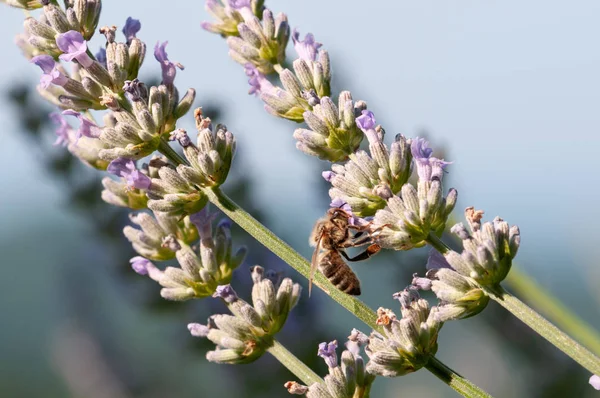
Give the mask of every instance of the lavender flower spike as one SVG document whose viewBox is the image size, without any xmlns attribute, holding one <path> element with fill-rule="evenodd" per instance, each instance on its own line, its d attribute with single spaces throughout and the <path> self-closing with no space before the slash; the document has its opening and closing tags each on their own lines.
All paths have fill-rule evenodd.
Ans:
<svg viewBox="0 0 600 398">
<path fill-rule="evenodd" d="M 85 136 L 91 138 L 97 138 L 101 135 L 101 130 L 98 126 L 88 119 L 84 117 L 78 112 L 69 109 L 62 112 L 63 116 L 64 115 L 74 116 L 78 118 L 81 123 L 79 128 L 76 133 L 76 140 L 78 140 L 81 136 Z"/>
<path fill-rule="evenodd" d="M 41 77 L 40 82 L 42 88 L 47 89 L 51 83 L 56 85 L 63 86 L 67 83 L 67 77 L 56 67 L 56 63 L 52 57 L 48 55 L 40 55 L 31 59 L 30 63 L 31 62 L 35 64 L 41 68 L 44 73 Z"/>
<path fill-rule="evenodd" d="M 294 28 L 292 35 L 293 44 L 296 51 L 300 59 L 311 62 L 316 60 L 318 51 L 322 44 L 315 41 L 314 36 L 310 33 L 306 34 L 304 40 L 299 40 L 299 32 Z"/>
<path fill-rule="evenodd" d="M 147 189 L 151 186 L 151 181 L 149 177 L 139 171 L 136 167 L 132 159 L 124 158 L 117 158 L 108 165 L 107 171 L 112 174 L 125 178 L 128 186 L 132 189 L 136 188 L 139 189 Z"/>
<path fill-rule="evenodd" d="M 158 41 L 154 50 L 154 55 L 157 61 L 161 64 L 162 74 L 162 83 L 168 86 L 173 84 L 175 78 L 176 72 L 176 67 L 183 71 L 184 68 L 182 64 L 169 61 L 166 51 L 167 42 L 160 44 Z"/>
<path fill-rule="evenodd" d="M 56 131 L 57 138 L 53 145 L 58 145 L 67 146 L 70 142 L 69 134 L 71 129 L 69 125 L 61 114 L 57 113 L 51 113 L 49 116 L 52 121 L 59 126 Z"/>
<path fill-rule="evenodd" d="M 58 47 L 63 53 L 59 58 L 65 61 L 70 62 L 74 59 L 78 61 L 84 68 L 86 68 L 92 65 L 93 61 L 87 53 L 87 42 L 83 37 L 80 32 L 74 31 L 73 30 L 60 34 L 56 39 L 56 43 Z"/>
<path fill-rule="evenodd" d="M 133 19 L 132 17 L 128 17 L 126 21 L 125 25 L 122 30 L 123 33 L 126 38 L 126 41 L 129 45 L 134 37 L 135 39 L 137 34 L 141 28 L 141 24 L 139 20 Z"/>
<path fill-rule="evenodd" d="M 324 359 L 329 368 L 335 368 L 337 365 L 337 361 L 338 361 L 336 352 L 337 346 L 337 341 L 335 340 L 328 343 L 324 342 L 319 344 L 318 352 L 317 355 Z"/>
</svg>

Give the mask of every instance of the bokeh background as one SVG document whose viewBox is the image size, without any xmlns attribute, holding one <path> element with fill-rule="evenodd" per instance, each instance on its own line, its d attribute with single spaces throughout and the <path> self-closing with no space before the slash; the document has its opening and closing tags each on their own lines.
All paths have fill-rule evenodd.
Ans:
<svg viewBox="0 0 600 398">
<path fill-rule="evenodd" d="M 321 0 L 285 1 L 266 2 L 275 12 L 286 11 L 292 26 L 314 34 L 332 56 L 335 90 L 350 89 L 356 99 L 365 99 L 389 134 L 426 135 L 434 148 L 452 162 L 446 182 L 459 190 L 458 212 L 469 204 L 485 210 L 490 220 L 497 214 L 521 227 L 522 242 L 517 265 L 592 326 L 600 329 L 600 248 L 597 231 L 599 182 L 597 157 L 600 146 L 600 53 L 598 49 L 600 5 L 597 1 L 455 1 L 438 2 Z M 127 221 L 125 214 L 98 201 L 100 174 L 72 162 L 65 149 L 52 146 L 53 131 L 38 115 L 51 109 L 32 92 L 40 71 L 22 58 L 12 39 L 22 28 L 23 12 L 4 6 L 0 8 L 0 91 L 1 161 L 0 228 L 0 397 L 284 397 L 283 383 L 294 377 L 268 356 L 251 365 L 234 367 L 210 364 L 203 358 L 210 344 L 189 336 L 185 324 L 205 320 L 210 313 L 224 310 L 215 299 L 177 305 L 160 300 L 158 285 L 133 273 L 127 263 L 133 252 L 119 231 Z M 306 240 L 313 223 L 328 208 L 327 188 L 319 175 L 328 165 L 295 151 L 292 133 L 295 126 L 265 113 L 259 100 L 247 94 L 247 79 L 241 67 L 228 58 L 225 41 L 200 29 L 200 22 L 209 18 L 200 1 L 105 1 L 100 25 L 122 25 L 128 15 L 142 20 L 141 38 L 151 47 L 158 41 L 169 40 L 169 58 L 186 66 L 175 81 L 180 89 L 197 88 L 197 102 L 236 134 L 239 150 L 232 177 L 224 189 L 306 257 L 311 253 Z M 446 324 L 440 336 L 439 358 L 498 397 L 596 396 L 586 380 L 591 376 L 492 302 L 483 314 L 472 319 Z M 353 326 L 367 332 L 366 327 L 317 291 L 310 300 L 305 295 L 280 338 L 323 375 L 327 368 L 315 356 L 318 341 L 344 340 Z M 372 307 L 398 307 L 390 295 L 408 285 L 412 273 L 424 269 L 426 251 L 386 253 L 354 267 L 364 285 L 363 299 Z M 373 397 L 423 396 L 450 397 L 457 395 L 425 370 L 402 378 L 377 380 Z M 237 271 L 235 283 L 246 284 L 248 266 L 257 263 L 298 276 L 237 229 L 236 243 L 251 246 L 249 261 Z M 159 67 L 149 52 L 141 77 L 146 80 L 159 78 Z M 103 41 L 97 36 L 90 47 L 95 51 Z M 181 127 L 192 129 L 191 115 Z"/>
</svg>

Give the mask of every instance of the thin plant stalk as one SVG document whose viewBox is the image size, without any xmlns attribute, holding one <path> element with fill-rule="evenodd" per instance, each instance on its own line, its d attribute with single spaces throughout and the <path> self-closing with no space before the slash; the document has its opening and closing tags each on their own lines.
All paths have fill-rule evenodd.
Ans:
<svg viewBox="0 0 600 398">
<path fill-rule="evenodd" d="M 501 305 L 543 337 L 577 362 L 593 374 L 600 374 L 600 359 L 588 350 L 559 329 L 554 325 L 521 301 L 506 291 L 500 286 L 493 288 L 485 288 L 484 290 L 490 297 Z"/>
<path fill-rule="evenodd" d="M 324 381 L 303 362 L 288 350 L 278 341 L 275 339 L 273 345 L 266 350 L 272 355 L 284 366 L 297 377 L 306 385 L 309 386 L 315 383 L 319 383 L 324 384 Z"/>
<path fill-rule="evenodd" d="M 460 394 L 464 396 L 488 398 L 493 397 L 463 377 L 458 375 L 435 357 L 431 357 L 425 368 L 428 370 L 445 383 L 449 385 Z"/>
<path fill-rule="evenodd" d="M 522 271 L 514 268 L 516 264 L 514 264 L 505 281 L 509 289 L 513 291 L 527 303 L 538 310 L 551 321 L 598 356 L 600 356 L 600 336 L 596 330 L 577 316 L 574 313 L 537 283 L 528 275 Z"/>
</svg>

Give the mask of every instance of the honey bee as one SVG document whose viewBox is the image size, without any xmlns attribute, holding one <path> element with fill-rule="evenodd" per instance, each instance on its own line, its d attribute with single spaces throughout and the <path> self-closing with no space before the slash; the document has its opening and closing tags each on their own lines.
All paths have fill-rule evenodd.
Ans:
<svg viewBox="0 0 600 398">
<path fill-rule="evenodd" d="M 359 261 L 367 259 L 381 250 L 378 244 L 373 243 L 372 237 L 369 231 L 370 225 L 358 226 L 349 223 L 353 215 L 340 208 L 330 208 L 325 216 L 317 221 L 311 234 L 309 242 L 311 246 L 316 246 L 312 257 L 309 284 L 309 297 L 311 292 L 314 271 L 318 268 L 325 277 L 340 290 L 351 295 L 361 295 L 360 282 L 355 274 L 342 257 L 349 261 Z M 366 250 L 351 259 L 345 252 L 346 248 L 363 246 L 369 244 Z M 355 234 L 351 234 L 351 230 L 356 230 Z"/>
</svg>

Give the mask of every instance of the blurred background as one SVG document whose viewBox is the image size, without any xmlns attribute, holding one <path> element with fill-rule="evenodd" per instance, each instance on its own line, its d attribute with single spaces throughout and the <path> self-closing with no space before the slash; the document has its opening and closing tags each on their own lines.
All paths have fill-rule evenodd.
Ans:
<svg viewBox="0 0 600 398">
<path fill-rule="evenodd" d="M 390 138 L 397 133 L 426 136 L 437 151 L 453 162 L 445 183 L 459 190 L 458 217 L 467 205 L 485 210 L 488 221 L 497 215 L 521 227 L 522 245 L 517 260 L 518 266 L 595 328 L 600 328 L 600 247 L 595 224 L 599 220 L 597 158 L 600 147 L 600 53 L 598 49 L 600 2 L 514 1 L 383 2 L 305 0 L 301 2 L 266 1 L 270 9 L 287 12 L 291 26 L 313 34 L 331 54 L 335 93 L 349 88 L 355 99 L 365 99 Z M 63 147 L 53 147 L 54 133 L 43 117 L 52 109 L 34 93 L 40 70 L 23 59 L 12 38 L 22 31 L 23 12 L 4 6 L 0 8 L 0 94 L 1 155 L 0 238 L 2 273 L 0 280 L 0 397 L 285 397 L 283 383 L 295 378 L 267 355 L 251 365 L 237 367 L 209 364 L 203 356 L 211 344 L 189 336 L 185 324 L 204 321 L 209 314 L 225 310 L 215 299 L 172 304 L 159 298 L 159 285 L 132 272 L 127 261 L 134 253 L 121 233 L 127 214 L 100 201 L 100 174 L 77 163 Z M 168 56 L 187 68 L 176 76 L 180 91 L 193 87 L 199 92 L 195 103 L 236 134 L 238 149 L 233 175 L 223 190 L 306 257 L 312 253 L 306 241 L 314 222 L 328 207 L 327 187 L 319 174 L 329 166 L 294 149 L 293 124 L 266 114 L 259 100 L 246 94 L 248 88 L 243 69 L 229 58 L 225 41 L 200 29 L 200 22 L 209 18 L 200 1 L 146 2 L 105 1 L 100 25 L 123 25 L 128 15 L 143 21 L 139 36 L 151 49 L 155 42 L 169 40 Z M 479 317 L 444 325 L 437 357 L 497 397 L 596 396 L 587 382 L 590 375 L 492 302 Z M 365 326 L 318 291 L 309 300 L 306 293 L 279 338 L 322 375 L 327 367 L 316 356 L 317 343 L 336 339 L 343 342 L 353 327 L 369 332 Z M 413 272 L 423 272 L 426 250 L 384 254 L 353 266 L 363 283 L 363 300 L 373 308 L 399 306 L 390 295 L 408 285 Z M 376 381 L 372 397 L 451 397 L 457 395 L 428 372 L 421 371 L 406 377 Z M 259 264 L 285 272 L 306 286 L 306 281 L 235 227 L 235 244 L 251 246 L 250 258 L 236 273 L 234 284 L 245 295 L 249 290 L 247 266 Z M 142 80 L 157 80 L 161 71 L 149 51 L 141 76 Z M 188 115 L 181 127 L 193 130 L 192 116 Z M 94 53 L 103 42 L 97 36 L 90 46 Z"/>
</svg>

